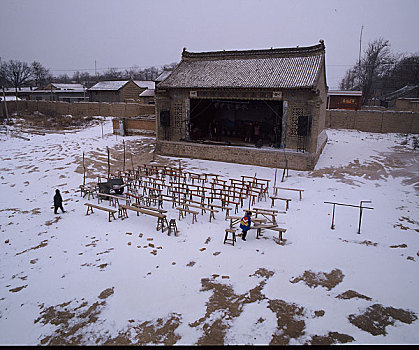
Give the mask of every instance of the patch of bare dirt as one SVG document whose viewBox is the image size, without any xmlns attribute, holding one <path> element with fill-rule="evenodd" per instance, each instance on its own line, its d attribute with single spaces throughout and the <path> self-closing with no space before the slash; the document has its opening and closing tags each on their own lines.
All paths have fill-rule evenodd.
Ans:
<svg viewBox="0 0 419 350">
<path fill-rule="evenodd" d="M 282 300 L 269 300 L 269 309 L 275 313 L 277 317 L 277 329 L 273 335 L 272 339 L 269 345 L 287 345 L 292 338 L 296 339 L 297 338 L 305 334 L 305 322 L 303 318 L 304 314 L 304 308 L 295 304 L 286 302 Z"/>
<path fill-rule="evenodd" d="M 25 250 L 21 252 L 16 253 L 16 255 L 19 255 L 25 253 L 29 251 L 34 250 L 47 246 L 47 244 L 48 240 L 43 240 L 40 244 L 36 246 Z"/>
<path fill-rule="evenodd" d="M 243 310 L 244 304 L 251 303 L 267 298 L 261 292 L 268 278 L 264 278 L 256 287 L 241 295 L 235 294 L 231 286 L 216 282 L 212 279 L 205 278 L 201 280 L 202 287 L 201 291 L 213 291 L 206 305 L 206 315 L 189 325 L 192 327 L 199 327 L 203 329 L 203 334 L 198 340 L 197 345 L 223 345 L 227 330 L 231 327 L 231 319 L 240 316 Z M 259 275 L 273 276 L 273 272 L 262 269 L 259 269 L 256 273 Z"/>
<path fill-rule="evenodd" d="M 10 289 L 9 292 L 15 293 L 18 292 L 27 287 L 27 285 L 23 285 L 25 286 L 22 286 Z"/>
<path fill-rule="evenodd" d="M 50 226 L 58 222 L 61 218 L 61 216 L 56 216 L 55 219 L 46 221 L 45 224 L 46 226 Z"/>
<path fill-rule="evenodd" d="M 373 246 L 377 246 L 378 244 L 378 243 L 367 240 L 365 240 L 361 242 L 358 244 L 362 244 L 368 246 L 372 245 Z"/>
<path fill-rule="evenodd" d="M 417 227 L 419 226 L 419 222 L 418 222 L 407 217 L 404 216 L 399 219 L 400 223 L 393 225 L 393 227 L 398 227 L 403 230 L 407 230 L 412 228 L 406 225 L 402 223 L 406 222 L 405 221 L 409 223 L 410 224 L 414 225 Z M 419 228 L 414 229 L 418 232 L 419 232 Z"/>
<path fill-rule="evenodd" d="M 417 171 L 417 154 L 407 149 L 400 150 L 395 148 L 393 152 L 383 152 L 371 157 L 371 161 L 367 161 L 362 164 L 357 159 L 345 166 L 324 168 L 312 171 L 307 175 L 310 177 L 326 177 L 336 179 L 341 182 L 356 186 L 358 181 L 352 178 L 357 177 L 369 180 L 380 180 L 388 178 L 388 176 L 404 178 L 403 183 L 407 185 L 415 185 L 416 190 L 419 190 L 419 175 Z"/>
<path fill-rule="evenodd" d="M 347 240 L 340 238 L 338 239 L 340 240 L 347 243 L 351 243 L 362 244 L 368 246 L 377 246 L 378 244 L 377 242 L 373 242 L 368 240 L 361 241 L 355 240 Z"/>
<path fill-rule="evenodd" d="M 56 326 L 56 328 L 52 335 L 48 335 L 40 340 L 40 345 L 79 345 L 85 343 L 86 330 L 90 325 L 98 321 L 98 317 L 106 303 L 106 298 L 113 294 L 113 288 L 109 288 L 101 292 L 99 298 L 104 299 L 101 301 L 95 301 L 90 307 L 88 301 L 80 302 L 75 301 L 75 304 L 80 304 L 73 307 L 70 306 L 74 303 L 71 301 L 60 304 L 55 306 L 45 307 L 41 305 L 40 317 L 35 320 L 34 324 L 39 322 L 45 325 L 49 324 Z"/>
<path fill-rule="evenodd" d="M 139 322 L 134 320 L 129 320 L 129 325 L 118 332 L 117 336 L 110 336 L 108 332 L 102 333 L 91 329 L 93 324 L 100 326 L 104 321 L 99 319 L 100 314 L 106 306 L 106 299 L 114 294 L 114 287 L 103 290 L 98 296 L 98 300 L 90 304 L 83 299 L 79 301 L 70 301 L 55 306 L 45 307 L 41 305 L 40 317 L 33 322 L 57 326 L 52 334 L 44 337 L 40 340 L 40 345 L 54 345 L 58 346 L 67 345 L 140 345 L 155 344 L 174 345 L 181 337 L 175 332 L 181 322 L 181 317 L 177 314 L 170 314 L 166 319 L 160 318 L 154 321 Z"/>
<path fill-rule="evenodd" d="M 398 245 L 393 245 L 389 247 L 391 248 L 405 248 L 409 247 L 405 244 L 400 244 Z"/>
<path fill-rule="evenodd" d="M 99 118 L 80 116 L 72 116 L 62 115 L 52 109 L 45 114 L 39 113 L 40 112 L 32 113 L 25 111 L 19 111 L 19 118 L 15 118 L 14 121 L 9 123 L 19 127 L 24 132 L 39 134 L 43 134 L 38 130 L 49 131 L 70 130 L 91 125 L 99 124 L 100 122 Z"/>
<path fill-rule="evenodd" d="M 398 321 L 409 324 L 417 320 L 416 314 L 410 311 L 391 307 L 385 307 L 380 304 L 374 304 L 366 309 L 363 313 L 356 315 L 352 314 L 348 316 L 349 321 L 358 328 L 375 336 L 380 335 L 387 335 L 386 327 L 394 325 L 396 321 Z"/>
<path fill-rule="evenodd" d="M 226 333 L 231 326 L 233 319 L 240 316 L 245 305 L 267 299 L 262 292 L 267 280 L 274 275 L 274 272 L 264 269 L 259 269 L 252 275 L 248 277 L 261 277 L 260 283 L 250 290 L 242 294 L 236 294 L 231 286 L 219 283 L 213 280 L 220 275 L 214 274 L 212 279 L 201 279 L 202 291 L 212 291 L 212 295 L 206 304 L 206 314 L 198 320 L 190 324 L 191 327 L 198 327 L 202 329 L 203 334 L 199 339 L 196 345 L 224 345 Z M 277 328 L 270 341 L 270 345 L 285 345 L 289 344 L 291 339 L 296 339 L 305 334 L 305 323 L 304 318 L 313 316 L 307 314 L 302 306 L 286 302 L 282 300 L 268 300 L 268 304 L 271 311 L 275 313 L 277 317 Z M 317 310 L 314 317 L 320 317 L 324 315 L 324 310 Z M 257 322 L 261 322 L 260 318 Z"/>
<path fill-rule="evenodd" d="M 311 341 L 310 341 L 304 345 L 326 345 L 341 344 L 351 342 L 355 340 L 352 336 L 346 334 L 342 334 L 337 332 L 330 332 L 326 335 L 321 335 L 323 336 L 316 335 L 312 337 Z"/>
<path fill-rule="evenodd" d="M 344 300 L 356 298 L 363 299 L 370 301 L 373 299 L 369 297 L 361 294 L 355 291 L 351 290 L 348 290 L 343 293 L 339 294 L 336 298 L 341 299 L 346 299 Z"/>
<path fill-rule="evenodd" d="M 302 281 L 311 288 L 315 288 L 319 286 L 325 287 L 329 290 L 333 289 L 337 285 L 343 281 L 344 275 L 341 270 L 337 269 L 333 269 L 330 273 L 321 272 L 315 273 L 310 270 L 306 271 L 301 275 L 289 281 L 292 283 L 297 283 Z"/>
<path fill-rule="evenodd" d="M 102 345 L 131 345 L 142 346 L 151 344 L 158 345 L 163 345 L 167 346 L 174 345 L 181 337 L 175 332 L 181 323 L 181 315 L 175 313 L 168 315 L 167 319 L 159 318 L 154 322 L 148 321 L 135 324 L 135 320 L 130 320 L 131 325 L 119 332 L 116 337 L 106 339 Z M 99 343 L 103 342 L 100 339 Z"/>
<path fill-rule="evenodd" d="M 307 177 L 326 177 L 339 180 L 341 182 L 355 186 L 359 186 L 358 181 L 347 177 L 355 177 L 364 178 L 368 180 L 379 180 L 384 179 L 388 177 L 388 173 L 381 163 L 375 162 L 367 162 L 363 164 L 360 164 L 358 159 L 355 159 L 354 161 L 343 167 L 332 167 L 315 170 L 309 173 Z"/>
</svg>

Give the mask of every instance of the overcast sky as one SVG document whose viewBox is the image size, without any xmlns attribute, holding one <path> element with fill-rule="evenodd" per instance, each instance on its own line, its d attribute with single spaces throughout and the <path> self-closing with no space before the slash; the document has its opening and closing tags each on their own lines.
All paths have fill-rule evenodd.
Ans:
<svg viewBox="0 0 419 350">
<path fill-rule="evenodd" d="M 66 73 L 70 75 L 76 70 L 94 72 L 96 59 L 98 70 L 102 71 L 112 67 L 123 69 L 136 65 L 142 67 L 157 66 L 180 61 L 183 46 L 190 51 L 237 50 L 308 46 L 316 44 L 323 38 L 326 46 L 326 71 L 329 88 L 337 88 L 345 72 L 358 60 L 360 32 L 363 24 L 362 49 L 366 47 L 369 41 L 382 37 L 390 41 L 394 53 L 419 53 L 419 0 L 167 0 L 0 0 L 0 56 L 2 61 L 13 59 L 29 62 L 39 61 L 55 75 Z"/>
</svg>

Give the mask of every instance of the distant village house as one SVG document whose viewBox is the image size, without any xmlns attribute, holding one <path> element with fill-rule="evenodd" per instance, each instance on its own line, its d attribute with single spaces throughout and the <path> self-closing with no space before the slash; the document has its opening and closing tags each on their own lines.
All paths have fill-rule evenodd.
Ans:
<svg viewBox="0 0 419 350">
<path fill-rule="evenodd" d="M 30 97 L 31 100 L 38 100 L 53 101 L 68 102 L 70 103 L 75 102 L 79 102 L 88 101 L 88 96 L 85 87 L 81 84 L 75 84 L 71 83 L 67 84 L 55 83 L 51 83 L 41 89 L 41 88 L 35 90 L 31 92 Z"/>
<path fill-rule="evenodd" d="M 95 102 L 139 102 L 139 95 L 143 92 L 148 89 L 154 89 L 154 81 L 121 80 L 119 81 L 103 81 L 99 82 L 90 88 L 88 90 L 90 101 Z"/>
<path fill-rule="evenodd" d="M 362 91 L 353 91 L 333 90 L 329 90 L 328 93 L 327 105 L 327 109 L 337 109 L 356 110 L 360 110 L 362 107 Z"/>
</svg>

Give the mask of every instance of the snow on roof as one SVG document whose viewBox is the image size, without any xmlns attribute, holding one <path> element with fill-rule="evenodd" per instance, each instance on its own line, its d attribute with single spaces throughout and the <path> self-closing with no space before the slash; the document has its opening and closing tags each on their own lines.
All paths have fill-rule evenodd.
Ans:
<svg viewBox="0 0 419 350">
<path fill-rule="evenodd" d="M 328 95 L 336 95 L 353 96 L 362 96 L 362 91 L 355 91 L 337 90 L 329 90 L 328 93 Z"/>
<path fill-rule="evenodd" d="M 164 80 L 171 74 L 173 70 L 164 70 L 155 80 L 156 83 L 160 82 Z"/>
<path fill-rule="evenodd" d="M 384 101 L 388 101 L 402 96 L 418 88 L 419 88 L 419 85 L 407 85 L 397 90 L 385 95 L 381 96 L 380 99 Z"/>
<path fill-rule="evenodd" d="M 133 82 L 138 86 L 141 88 L 153 89 L 155 88 L 155 84 L 154 81 L 146 81 L 134 80 Z"/>
<path fill-rule="evenodd" d="M 38 87 L 19 87 L 18 90 L 18 92 L 28 92 L 33 91 Z M 14 87 L 12 88 L 5 88 L 5 92 L 11 92 L 15 93 L 15 89 Z"/>
<path fill-rule="evenodd" d="M 148 89 L 139 94 L 140 97 L 154 97 L 155 95 L 155 90 L 153 89 Z"/>
<path fill-rule="evenodd" d="M 90 91 L 97 90 L 112 91 L 116 91 L 120 89 L 130 81 L 128 80 L 121 80 L 117 81 L 103 81 L 99 82 L 90 88 L 89 89 Z"/>
<path fill-rule="evenodd" d="M 76 83 L 67 84 L 55 83 L 51 83 L 51 85 L 58 89 L 63 90 L 79 90 L 83 91 L 83 85 L 81 84 L 74 84 Z"/>
<path fill-rule="evenodd" d="M 17 98 L 14 96 L 5 96 L 5 101 L 8 101 L 21 100 L 21 99 L 17 97 Z M 0 101 L 4 101 L 4 97 L 2 96 L 0 96 Z"/>
</svg>

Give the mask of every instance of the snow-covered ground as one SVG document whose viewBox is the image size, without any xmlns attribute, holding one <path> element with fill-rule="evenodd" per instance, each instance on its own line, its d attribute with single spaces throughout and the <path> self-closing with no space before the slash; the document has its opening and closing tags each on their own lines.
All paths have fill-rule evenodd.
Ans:
<svg viewBox="0 0 419 350">
<path fill-rule="evenodd" d="M 328 141 L 314 172 L 289 171 L 289 176 L 281 184 L 282 169 L 278 171 L 278 186 L 304 189 L 303 198 L 299 200 L 297 192 L 283 191 L 280 196 L 292 198 L 288 212 L 278 216 L 279 226 L 287 229 L 281 245 L 274 231 L 265 231 L 259 240 L 251 230 L 245 243 L 239 237 L 236 245 L 223 244 L 224 231 L 229 225 L 220 211 L 209 224 L 208 214 L 198 215 L 198 223 L 192 224 L 190 215 L 178 221 L 178 212 L 165 202 L 168 218 L 176 218 L 179 232 L 177 237 L 156 230 L 156 218 L 129 213 L 129 219 L 108 221 L 106 213 L 98 210 L 86 217 L 86 201 L 76 190 L 83 181 L 81 166 L 83 151 L 91 182 L 99 175 L 106 176 L 106 146 L 113 150 L 112 157 L 121 160 L 122 138 L 111 135 L 111 124 L 108 120 L 103 139 L 100 125 L 73 132 L 28 136 L 30 141 L 1 134 L 0 165 L 0 344 L 328 344 L 339 343 L 362 344 L 419 344 L 419 265 L 418 186 L 419 168 L 416 151 L 412 150 L 410 138 L 404 145 L 405 136 L 396 134 L 376 134 L 344 130 L 328 130 Z M 274 180 L 275 169 L 192 159 L 181 159 L 186 171 L 219 173 L 224 180 L 245 175 Z M 361 234 L 357 234 L 359 209 L 337 206 L 335 216 L 336 229 L 330 230 L 332 205 L 323 203 L 329 201 L 359 205 L 360 200 L 370 200 L 373 210 L 363 210 Z M 136 136 L 124 138 L 134 146 L 132 154 L 151 154 L 154 138 Z M 53 215 L 52 198 L 57 187 L 62 191 L 66 213 Z M 157 156 L 157 160 L 178 164 L 177 159 Z M 258 207 L 271 208 L 269 200 L 257 203 Z M 285 210 L 283 201 L 275 201 L 275 209 Z"/>
</svg>

